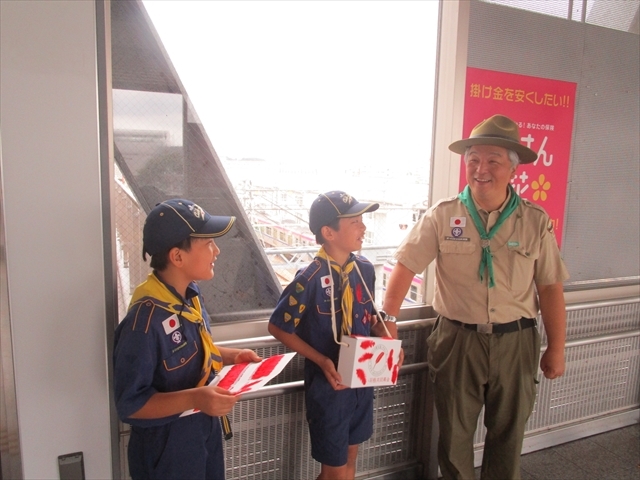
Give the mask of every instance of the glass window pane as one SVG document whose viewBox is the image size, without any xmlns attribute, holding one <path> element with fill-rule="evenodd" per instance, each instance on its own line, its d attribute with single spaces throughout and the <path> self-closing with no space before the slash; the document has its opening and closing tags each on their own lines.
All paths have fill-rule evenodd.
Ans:
<svg viewBox="0 0 640 480">
<path fill-rule="evenodd" d="M 232 231 L 217 242 L 224 254 L 216 263 L 216 281 L 200 283 L 206 306 L 214 321 L 235 321 L 265 316 L 273 308 L 280 294 L 280 286 L 252 227 L 189 100 L 140 2 L 113 2 L 111 6 L 114 155 L 116 162 L 115 217 L 118 264 L 118 283 L 121 311 L 126 307 L 132 290 L 149 273 L 149 265 L 142 260 L 142 227 L 147 212 L 157 203 L 168 198 L 183 197 L 191 199 L 213 214 L 235 215 L 237 219 Z"/>
<path fill-rule="evenodd" d="M 376 297 L 381 300 L 383 271 L 390 270 L 392 253 L 413 224 L 428 195 L 429 164 L 438 13 L 438 2 L 388 1 L 294 2 L 190 2 L 143 2 L 177 76 L 176 83 L 181 92 L 182 117 L 194 117 L 226 178 L 251 231 L 245 236 L 261 249 L 278 287 L 288 283 L 298 269 L 310 262 L 318 248 L 307 224 L 309 205 L 319 193 L 336 189 L 345 190 L 361 201 L 379 201 L 381 209 L 364 217 L 368 229 L 362 253 L 378 267 Z M 178 187 L 180 176 L 192 176 L 193 163 L 156 158 L 152 167 L 149 159 L 139 159 L 127 175 L 148 186 L 148 198 L 162 185 L 161 195 L 172 195 Z M 116 143 L 133 142 L 137 129 L 157 142 L 175 141 L 173 135 L 163 139 L 145 120 L 120 118 L 129 133 L 117 132 Z M 170 179 L 160 177 L 165 168 Z M 154 110 L 141 109 L 153 117 Z"/>
</svg>

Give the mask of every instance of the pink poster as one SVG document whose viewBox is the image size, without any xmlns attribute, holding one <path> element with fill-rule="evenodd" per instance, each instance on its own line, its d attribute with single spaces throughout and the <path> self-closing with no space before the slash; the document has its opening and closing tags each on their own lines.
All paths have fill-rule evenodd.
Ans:
<svg viewBox="0 0 640 480">
<path fill-rule="evenodd" d="M 511 182 L 517 193 L 522 197 L 542 206 L 549 215 L 555 227 L 555 235 L 560 247 L 562 237 L 569 162 L 573 129 L 576 83 L 513 74 L 468 67 L 467 71 L 463 133 L 463 138 L 467 138 L 475 125 L 495 114 L 502 114 L 512 119 L 518 124 L 522 143 L 538 153 L 538 159 L 533 163 L 519 166 Z M 460 191 L 467 184 L 463 160 L 461 160 Z"/>
</svg>

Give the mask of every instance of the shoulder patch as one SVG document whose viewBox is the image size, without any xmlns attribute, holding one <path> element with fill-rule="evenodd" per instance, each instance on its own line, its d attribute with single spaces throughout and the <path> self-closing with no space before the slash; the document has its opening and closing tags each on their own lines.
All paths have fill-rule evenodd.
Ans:
<svg viewBox="0 0 640 480">
<path fill-rule="evenodd" d="M 320 261 L 316 259 L 303 270 L 301 271 L 299 275 L 307 280 L 309 280 L 321 269 L 321 265 Z"/>
</svg>

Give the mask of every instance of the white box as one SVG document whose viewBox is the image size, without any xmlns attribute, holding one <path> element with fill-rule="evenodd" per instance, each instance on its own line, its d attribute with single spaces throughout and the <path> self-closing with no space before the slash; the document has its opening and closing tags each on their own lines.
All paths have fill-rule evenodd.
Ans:
<svg viewBox="0 0 640 480">
<path fill-rule="evenodd" d="M 388 338 L 370 337 L 352 335 L 342 337 L 342 341 L 348 345 L 341 345 L 338 366 L 338 371 L 342 378 L 342 384 L 354 388 L 396 385 L 399 367 L 398 366 L 402 341 Z"/>
</svg>

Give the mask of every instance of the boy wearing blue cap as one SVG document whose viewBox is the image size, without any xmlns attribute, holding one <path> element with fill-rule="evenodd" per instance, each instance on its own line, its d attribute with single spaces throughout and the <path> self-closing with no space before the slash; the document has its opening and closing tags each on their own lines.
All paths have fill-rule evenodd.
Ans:
<svg viewBox="0 0 640 480">
<path fill-rule="evenodd" d="M 361 203 L 343 191 L 333 191 L 317 196 L 310 209 L 309 226 L 318 244 L 322 245 L 313 262 L 298 273 L 294 279 L 284 290 L 270 320 L 268 329 L 271 334 L 289 348 L 305 357 L 305 399 L 312 449 L 312 457 L 322 465 L 319 479 L 354 479 L 359 444 L 371 437 L 373 429 L 373 387 L 351 389 L 341 384 L 342 379 L 337 370 L 341 335 L 385 336 L 381 321 L 377 323 L 374 316 L 374 303 L 370 293 L 374 291 L 375 277 L 373 265 L 365 258 L 352 253 L 361 249 L 366 231 L 361 215 L 379 209 L 378 203 Z M 391 334 L 398 338 L 393 318 L 387 317 L 385 322 Z"/>
<path fill-rule="evenodd" d="M 150 254 L 153 271 L 134 291 L 127 314 L 116 329 L 113 359 L 115 400 L 120 419 L 132 426 L 127 456 L 132 479 L 165 479 L 188 478 L 225 479 L 221 419 L 226 433 L 230 434 L 227 415 L 240 397 L 220 388 L 207 386 L 224 364 L 261 361 L 254 351 L 217 347 L 212 341 L 208 316 L 196 282 L 214 277 L 214 263 L 220 251 L 213 239 L 227 233 L 235 221 L 235 217 L 212 216 L 190 200 L 172 199 L 158 204 L 148 215 L 143 230 L 143 258 Z M 196 409 L 193 415 L 180 416 L 184 411 Z"/>
</svg>

